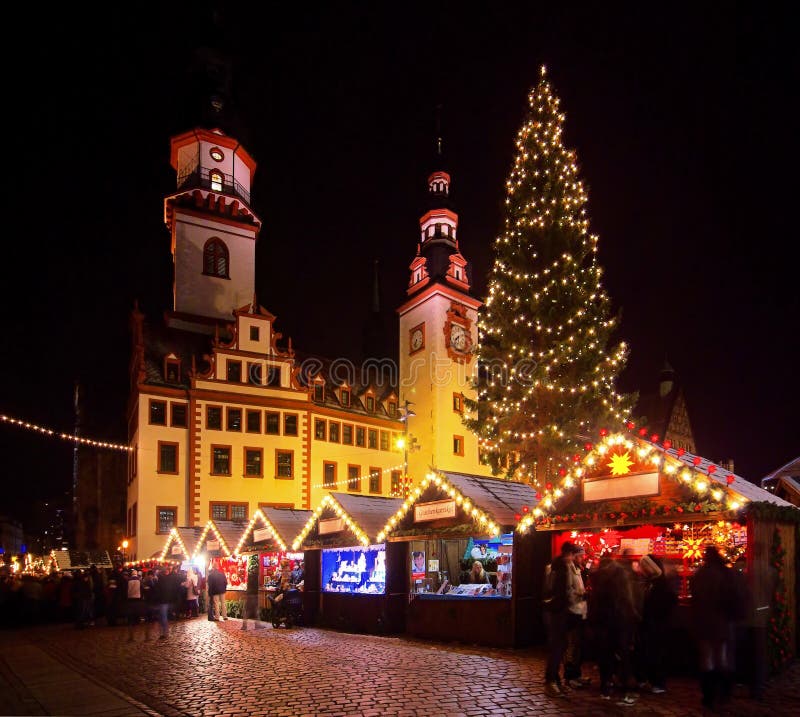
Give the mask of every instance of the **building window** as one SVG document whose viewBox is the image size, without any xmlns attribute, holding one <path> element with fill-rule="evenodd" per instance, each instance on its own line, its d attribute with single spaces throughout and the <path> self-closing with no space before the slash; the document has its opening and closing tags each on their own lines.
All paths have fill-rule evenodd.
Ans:
<svg viewBox="0 0 800 717">
<path fill-rule="evenodd" d="M 260 386 L 262 385 L 262 368 L 261 364 L 248 362 L 247 367 L 247 375 L 248 381 L 251 385 Z"/>
<path fill-rule="evenodd" d="M 463 394 L 459 393 L 453 393 L 453 411 L 459 413 L 463 413 Z"/>
<path fill-rule="evenodd" d="M 342 443 L 348 445 L 353 445 L 353 426 L 350 424 L 343 424 L 342 431 Z"/>
<path fill-rule="evenodd" d="M 218 406 L 207 406 L 206 413 L 206 429 L 222 430 L 222 408 Z"/>
<path fill-rule="evenodd" d="M 223 189 L 223 175 L 220 171 L 216 170 L 212 170 L 210 173 L 210 179 L 211 189 L 214 191 L 221 192 Z"/>
<path fill-rule="evenodd" d="M 323 467 L 323 487 L 328 488 L 332 488 L 336 486 L 336 480 L 337 464 L 332 462 L 324 462 Z"/>
<path fill-rule="evenodd" d="M 314 402 L 324 402 L 324 385 L 320 383 L 314 384 Z"/>
<path fill-rule="evenodd" d="M 388 412 L 390 417 L 395 417 L 397 414 L 397 403 L 391 400 L 388 404 Z"/>
<path fill-rule="evenodd" d="M 266 385 L 270 387 L 281 387 L 281 372 L 279 367 L 271 366 L 267 366 L 267 378 Z"/>
<path fill-rule="evenodd" d="M 391 471 L 391 495 L 395 496 L 399 496 L 401 493 L 401 475 L 402 475 L 400 471 Z"/>
<path fill-rule="evenodd" d="M 159 534 L 166 534 L 170 532 L 172 528 L 176 527 L 177 523 L 177 507 L 173 506 L 157 506 L 156 510 L 157 514 L 157 530 Z"/>
<path fill-rule="evenodd" d="M 276 412 L 266 412 L 265 417 L 265 433 L 272 435 L 280 435 L 280 414 Z"/>
<path fill-rule="evenodd" d="M 178 443 L 158 441 L 158 473 L 178 474 Z"/>
<path fill-rule="evenodd" d="M 374 412 L 375 406 L 375 400 L 373 396 L 367 396 L 366 399 L 366 408 L 368 412 Z"/>
<path fill-rule="evenodd" d="M 256 342 L 260 340 L 260 328 L 256 326 L 251 326 L 249 330 L 250 336 L 250 340 Z"/>
<path fill-rule="evenodd" d="M 206 275 L 225 279 L 229 278 L 229 254 L 227 246 L 218 238 L 211 238 L 206 243 L 204 247 L 203 258 L 203 273 Z"/>
<path fill-rule="evenodd" d="M 230 520 L 235 521 L 246 521 L 248 518 L 248 504 L 231 504 L 230 509 Z"/>
<path fill-rule="evenodd" d="M 150 400 L 149 409 L 149 423 L 155 425 L 166 425 L 166 416 L 167 406 L 166 401 Z"/>
<path fill-rule="evenodd" d="M 211 475 L 227 476 L 231 475 L 231 446 L 212 446 L 212 454 Z"/>
<path fill-rule="evenodd" d="M 261 410 L 246 410 L 246 431 L 250 433 L 261 433 Z"/>
<path fill-rule="evenodd" d="M 297 414 L 290 414 L 286 413 L 288 414 L 284 414 L 284 435 L 293 436 L 298 436 L 298 418 Z"/>
<path fill-rule="evenodd" d="M 165 358 L 165 380 L 169 383 L 180 383 L 180 360 L 173 358 Z"/>
<path fill-rule="evenodd" d="M 171 423 L 172 427 L 187 428 L 187 404 L 171 403 Z"/>
<path fill-rule="evenodd" d="M 378 429 L 368 429 L 368 448 L 373 449 L 378 449 Z"/>
<path fill-rule="evenodd" d="M 344 407 L 350 407 L 351 401 L 351 393 L 349 389 L 341 389 L 341 405 Z"/>
<path fill-rule="evenodd" d="M 370 467 L 369 484 L 369 492 L 375 494 L 381 494 L 381 484 L 382 470 L 378 467 Z"/>
<path fill-rule="evenodd" d="M 245 448 L 244 451 L 245 477 L 263 477 L 263 449 L 257 448 Z"/>
<path fill-rule="evenodd" d="M 453 455 L 464 456 L 464 440 L 463 436 L 453 435 Z"/>
<path fill-rule="evenodd" d="M 347 485 L 348 491 L 360 491 L 361 487 L 360 466 L 356 465 L 348 465 L 348 478 Z"/>
<path fill-rule="evenodd" d="M 390 444 L 390 438 L 389 433 L 385 431 L 380 431 L 380 449 L 384 451 L 388 451 Z"/>
<path fill-rule="evenodd" d="M 276 450 L 276 478 L 293 478 L 293 458 L 294 452 L 290 451 Z"/>
<path fill-rule="evenodd" d="M 227 408 L 227 430 L 240 432 L 242 427 L 242 413 L 241 409 L 235 408 Z"/>
<path fill-rule="evenodd" d="M 241 361 L 227 360 L 227 380 L 230 382 L 241 383 L 242 377 L 242 366 Z"/>
<path fill-rule="evenodd" d="M 326 440 L 326 421 L 321 419 L 315 419 L 315 439 L 320 440 Z"/>
<path fill-rule="evenodd" d="M 363 447 L 365 446 L 365 436 L 366 432 L 363 427 L 356 427 L 356 446 Z"/>
<path fill-rule="evenodd" d="M 210 516 L 213 521 L 228 520 L 228 509 L 229 507 L 227 503 L 212 503 L 210 509 Z"/>
<path fill-rule="evenodd" d="M 336 443 L 340 442 L 340 423 L 330 422 L 329 425 L 329 432 L 328 441 Z"/>
</svg>

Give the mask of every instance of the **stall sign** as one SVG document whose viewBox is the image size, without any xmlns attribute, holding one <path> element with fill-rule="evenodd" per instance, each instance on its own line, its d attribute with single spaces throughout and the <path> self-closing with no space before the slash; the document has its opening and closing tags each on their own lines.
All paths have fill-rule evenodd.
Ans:
<svg viewBox="0 0 800 717">
<path fill-rule="evenodd" d="M 178 545 L 174 545 L 172 546 L 171 547 L 171 554 L 174 555 L 178 555 L 182 554 L 182 550 L 180 546 Z"/>
<path fill-rule="evenodd" d="M 659 473 L 648 473 L 583 482 L 583 501 L 588 502 L 606 501 L 627 498 L 657 495 L 659 491 Z"/>
<path fill-rule="evenodd" d="M 455 500 L 444 500 L 425 503 L 419 503 L 414 506 L 414 522 L 422 522 L 435 520 L 445 518 L 454 518 L 456 515 L 456 504 Z"/>
<path fill-rule="evenodd" d="M 271 531 L 267 528 L 259 528 L 253 530 L 252 537 L 254 542 L 258 542 L 265 541 L 269 539 L 271 535 Z"/>
<path fill-rule="evenodd" d="M 336 533 L 343 531 L 345 526 L 343 518 L 333 518 L 331 519 L 323 519 L 319 521 L 318 527 L 318 531 L 320 535 Z"/>
<path fill-rule="evenodd" d="M 208 540 L 206 543 L 206 547 L 207 551 L 218 551 L 220 548 L 220 544 L 218 540 Z"/>
</svg>

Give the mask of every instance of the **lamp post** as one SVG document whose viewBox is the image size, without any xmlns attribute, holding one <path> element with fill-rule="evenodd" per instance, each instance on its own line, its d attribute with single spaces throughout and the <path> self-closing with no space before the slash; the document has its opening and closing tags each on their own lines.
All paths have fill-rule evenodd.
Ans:
<svg viewBox="0 0 800 717">
<path fill-rule="evenodd" d="M 124 539 L 121 544 L 123 563 L 126 561 L 126 552 L 128 548 L 130 542 L 126 539 Z"/>
<path fill-rule="evenodd" d="M 402 441 L 404 452 L 402 497 L 406 498 L 410 493 L 410 480 L 408 474 L 408 453 L 409 449 L 408 428 L 408 419 L 412 417 L 416 416 L 415 412 L 409 408 L 413 403 L 405 399 L 403 406 L 399 409 L 401 413 L 400 419 L 404 424 L 404 428 Z"/>
</svg>

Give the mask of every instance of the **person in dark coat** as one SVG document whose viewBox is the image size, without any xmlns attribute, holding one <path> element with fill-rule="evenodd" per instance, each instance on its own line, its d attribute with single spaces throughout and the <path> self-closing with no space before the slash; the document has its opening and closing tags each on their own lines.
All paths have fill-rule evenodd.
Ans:
<svg viewBox="0 0 800 717">
<path fill-rule="evenodd" d="M 729 652 L 738 595 L 737 587 L 733 573 L 715 547 L 707 545 L 704 555 L 704 562 L 691 579 L 692 613 L 694 633 L 698 643 L 700 678 L 703 705 L 714 710 L 720 697 L 728 697 L 732 688 L 731 679 L 732 666 Z"/>
<path fill-rule="evenodd" d="M 227 616 L 225 599 L 225 595 L 227 588 L 227 579 L 224 573 L 213 565 L 209 571 L 207 580 L 209 597 L 208 618 L 211 621 L 222 621 L 227 620 Z"/>
<path fill-rule="evenodd" d="M 74 607 L 75 615 L 75 628 L 85 628 L 91 621 L 91 606 L 92 594 L 91 585 L 87 575 L 81 570 L 77 570 L 74 575 L 72 585 L 72 603 Z"/>
<path fill-rule="evenodd" d="M 160 571 L 156 581 L 151 588 L 151 598 L 156 607 L 161 634 L 158 639 L 164 640 L 168 637 L 169 631 L 169 613 L 171 606 L 175 601 L 176 589 L 176 580 L 172 577 L 170 566 L 166 566 Z"/>
<path fill-rule="evenodd" d="M 642 660 L 644 676 L 650 686 L 650 691 L 655 694 L 660 694 L 666 691 L 666 660 L 672 616 L 677 603 L 677 596 L 666 577 L 662 561 L 656 556 L 651 554 L 642 557 L 639 563 L 641 572 L 645 580 L 641 629 Z"/>
<path fill-rule="evenodd" d="M 560 676 L 561 666 L 567 647 L 569 609 L 568 586 L 568 573 L 578 548 L 571 542 L 567 541 L 562 544 L 560 555 L 555 558 L 545 571 L 545 587 L 543 597 L 543 614 L 548 640 L 548 656 L 545 675 L 545 693 L 552 697 L 565 697 L 564 687 Z"/>
</svg>

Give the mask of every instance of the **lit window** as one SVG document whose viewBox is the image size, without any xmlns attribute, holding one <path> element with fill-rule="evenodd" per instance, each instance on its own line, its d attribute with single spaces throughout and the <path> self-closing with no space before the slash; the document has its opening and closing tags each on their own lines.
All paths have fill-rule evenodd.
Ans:
<svg viewBox="0 0 800 717">
<path fill-rule="evenodd" d="M 463 395 L 459 393 L 453 393 L 453 411 L 459 413 L 463 412 Z"/>
<path fill-rule="evenodd" d="M 286 451 L 276 450 L 276 478 L 293 478 L 293 451 Z"/>
<path fill-rule="evenodd" d="M 391 493 L 394 497 L 400 495 L 401 489 L 401 471 L 391 471 Z"/>
<path fill-rule="evenodd" d="M 230 512 L 230 519 L 233 521 L 247 521 L 247 505 L 242 505 L 232 504 Z"/>
<path fill-rule="evenodd" d="M 249 477 L 262 477 L 263 449 L 247 448 L 245 450 L 245 475 Z"/>
<path fill-rule="evenodd" d="M 214 503 L 211 507 L 211 519 L 216 521 L 219 520 L 227 520 L 228 514 L 228 504 Z"/>
<path fill-rule="evenodd" d="M 219 238 L 212 238 L 207 241 L 204 247 L 203 264 L 203 273 L 207 275 L 222 278 L 229 278 L 229 253 L 226 245 Z"/>
<path fill-rule="evenodd" d="M 212 468 L 211 473 L 214 475 L 231 475 L 231 465 L 230 460 L 231 454 L 231 450 L 230 446 L 214 446 L 212 449 Z"/>
<path fill-rule="evenodd" d="M 177 508 L 173 507 L 159 507 L 157 509 L 157 516 L 158 532 L 163 534 L 168 533 L 177 525 Z"/>
<path fill-rule="evenodd" d="M 219 171 L 213 169 L 210 173 L 210 177 L 211 189 L 214 191 L 221 192 L 223 189 L 223 174 Z"/>
<path fill-rule="evenodd" d="M 453 455 L 464 456 L 464 440 L 463 436 L 453 436 Z"/>
</svg>

